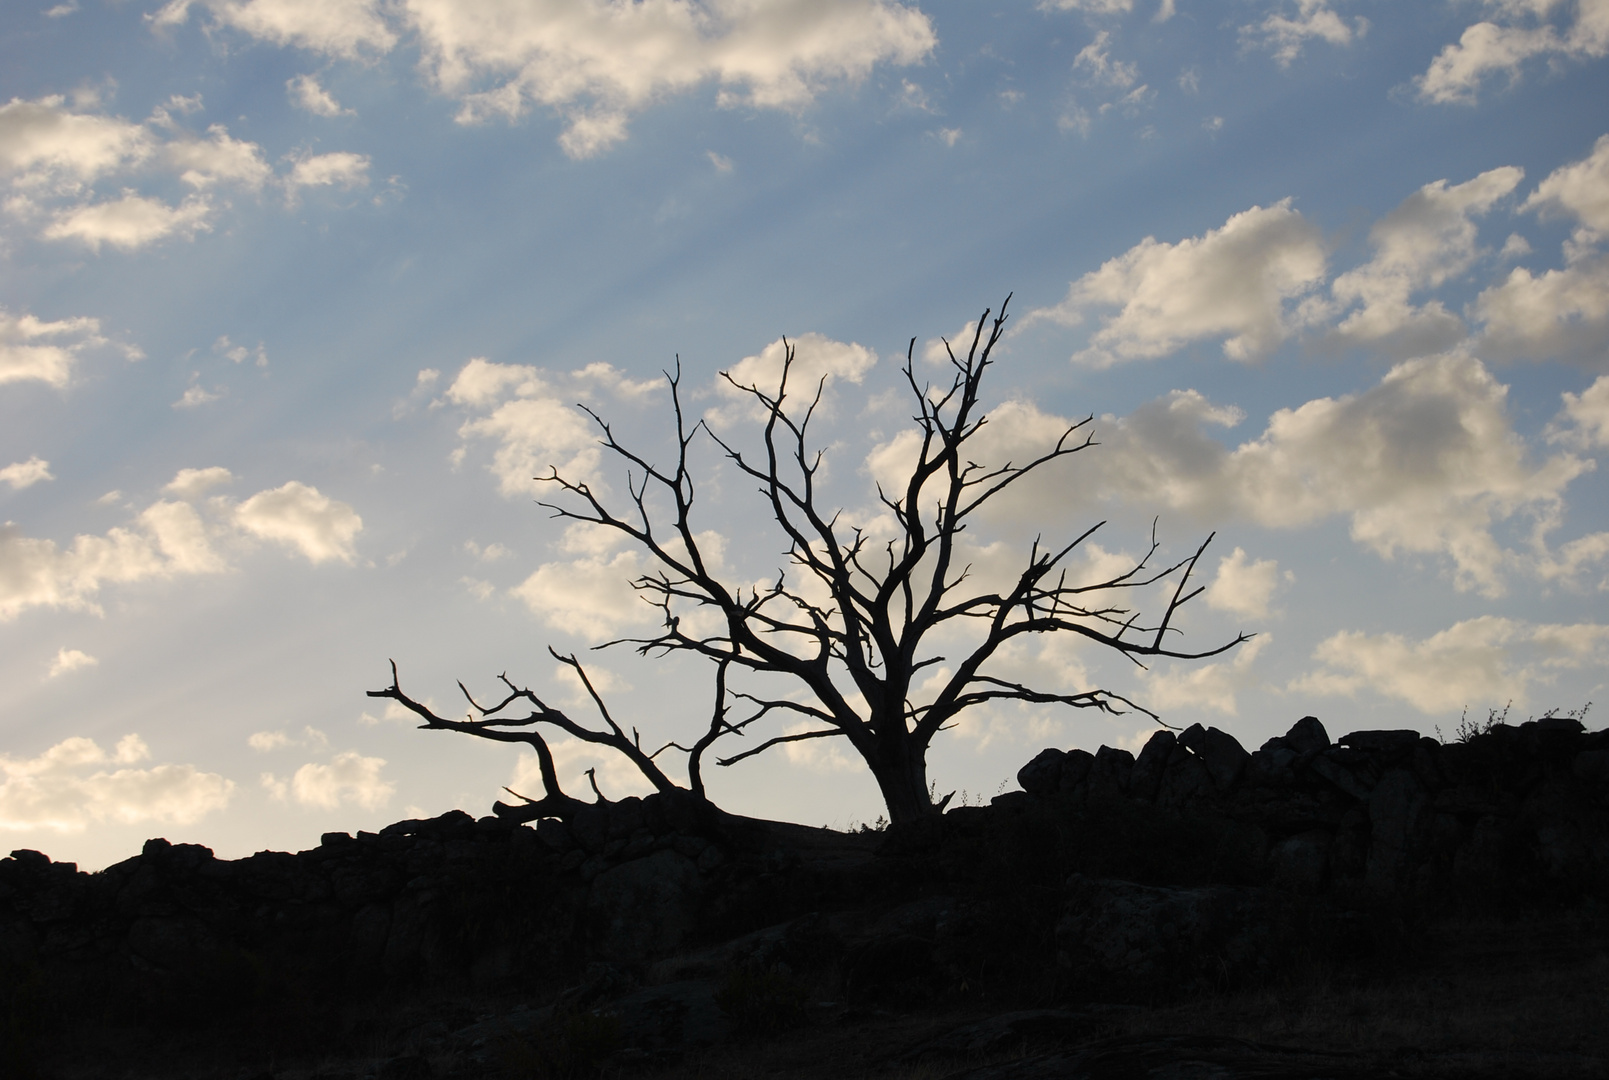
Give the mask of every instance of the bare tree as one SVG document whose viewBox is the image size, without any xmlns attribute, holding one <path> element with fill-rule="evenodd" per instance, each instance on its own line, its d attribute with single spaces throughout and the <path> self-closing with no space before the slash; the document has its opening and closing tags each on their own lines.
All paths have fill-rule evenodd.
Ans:
<svg viewBox="0 0 1609 1080">
<path fill-rule="evenodd" d="M 1038 456 L 1022 464 L 979 465 L 969 458 L 970 445 L 986 424 L 979 391 L 1006 322 L 1005 303 L 997 317 L 985 310 L 963 357 L 946 344 L 951 384 L 937 390 L 918 381 L 912 339 L 902 374 L 916 404 L 915 427 L 921 449 L 901 489 L 878 493 L 895 526 L 893 537 L 879 540 L 820 504 L 817 484 L 824 458 L 811 444 L 809 427 L 823 399 L 825 377 L 794 399 L 795 353 L 788 345 L 776 389 L 723 377 L 758 407 L 763 423 L 758 451 L 748 453 L 700 421 L 689 425 L 680 393 L 680 368 L 668 374 L 678 449 L 672 467 L 659 467 L 618 441 L 609 423 L 590 410 L 605 446 L 628 470 L 625 510 L 613 510 L 586 483 L 553 473 L 540 479 L 557 489 L 554 516 L 614 529 L 654 556 L 660 567 L 632 584 L 661 613 L 660 631 L 651 637 L 619 640 L 645 654 L 693 653 L 716 665 L 715 705 L 708 730 L 691 748 L 671 743 L 649 754 L 614 722 L 574 657 L 554 656 L 580 673 L 608 729 L 586 728 L 505 679 L 507 698 L 464 721 L 444 720 L 404 695 L 396 684 L 370 695 L 394 698 L 434 727 L 533 745 L 541 761 L 547 797 L 531 807 L 568 808 L 537 727 L 542 722 L 626 755 L 660 791 L 675 787 L 655 762 L 670 748 L 687 752 L 690 788 L 702 799 L 701 756 L 718 738 L 747 736 L 751 727 L 771 715 L 805 720 L 805 730 L 775 735 L 717 762 L 727 766 L 786 742 L 841 737 L 863 758 L 880 787 L 892 822 L 939 814 L 948 800 L 933 801 L 925 757 L 933 739 L 966 709 L 999 700 L 1157 714 L 1102 688 L 1062 694 L 991 675 L 989 665 L 1007 644 L 1027 635 L 1067 633 L 1107 647 L 1142 666 L 1149 657 L 1199 659 L 1223 653 L 1249 639 L 1245 634 L 1212 648 L 1192 652 L 1171 645 L 1177 611 L 1202 590 L 1189 586 L 1210 537 L 1182 561 L 1154 568 L 1155 532 L 1145 555 L 1123 572 L 1091 583 L 1069 578 L 1068 558 L 1106 523 L 1098 523 L 1059 548 L 1034 540 L 1014 581 L 993 591 L 972 585 L 970 567 L 958 563 L 957 543 L 972 519 L 1009 488 L 1047 465 L 1092 447 L 1091 416 L 1070 426 Z M 757 489 L 786 540 L 786 558 L 810 589 L 790 586 L 784 573 L 763 590 L 721 580 L 702 548 L 693 524 L 695 489 L 688 452 L 703 432 Z M 1159 617 L 1149 621 L 1123 602 L 1128 593 L 1161 583 L 1167 599 Z M 951 664 L 937 692 L 918 703 L 912 695 L 919 674 Z M 753 693 L 727 687 L 733 668 L 761 675 Z M 930 649 L 937 638 L 967 642 L 953 663 Z M 681 617 L 700 608 L 714 610 L 715 621 Z M 524 717 L 504 712 L 520 703 L 531 707 Z M 729 710 L 739 701 L 746 715 L 733 721 Z M 689 628 L 714 622 L 719 627 L 705 634 Z"/>
</svg>

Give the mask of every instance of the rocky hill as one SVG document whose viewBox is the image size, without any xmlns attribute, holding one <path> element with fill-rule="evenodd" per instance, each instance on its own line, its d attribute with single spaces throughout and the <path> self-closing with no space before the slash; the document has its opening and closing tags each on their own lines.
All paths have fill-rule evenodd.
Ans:
<svg viewBox="0 0 1609 1080">
<path fill-rule="evenodd" d="M 1334 743 L 1311 716 L 1251 754 L 1217 728 L 1158 733 L 1141 752 L 1044 750 L 1018 773 L 1022 791 L 881 832 L 845 833 L 738 817 L 674 792 L 593 805 L 570 818 L 523 823 L 456 812 L 364 834 L 327 834 L 317 849 L 223 861 L 201 846 L 149 840 L 141 854 L 93 875 L 27 850 L 0 861 L 0 1072 L 7 1076 L 427 1077 L 431 1076 L 746 1075 L 778 1047 L 793 1047 L 782 1074 L 999 1077 L 1133 1075 L 1194 1060 L 1231 1075 L 1320 1075 L 1378 1075 L 1380 1048 L 1330 1033 L 1306 1046 L 1226 1037 L 1225 1030 L 1267 1033 L 1219 1016 L 1216 1031 L 1192 1035 L 1207 1005 L 1307 989 L 1396 985 L 1459 966 L 1477 939 L 1508 959 L 1469 969 L 1495 986 L 1505 972 L 1604 972 L 1604 900 L 1609 897 L 1609 733 L 1554 717 L 1444 745 L 1409 731 L 1356 731 Z M 1403 1075 L 1468 1075 L 1471 1068 L 1586 1076 L 1605 1066 L 1603 1003 L 1594 997 L 1572 1046 L 1489 1047 L 1451 1073 L 1459 1046 L 1444 1047 Z"/>
</svg>

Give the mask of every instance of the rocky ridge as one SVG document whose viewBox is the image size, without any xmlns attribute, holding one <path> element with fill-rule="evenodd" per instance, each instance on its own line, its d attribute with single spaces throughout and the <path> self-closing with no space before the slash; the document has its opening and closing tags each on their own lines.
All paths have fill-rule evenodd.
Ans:
<svg viewBox="0 0 1609 1080">
<path fill-rule="evenodd" d="M 1399 949 L 1427 911 L 1516 912 L 1602 903 L 1609 894 L 1609 735 L 1560 717 L 1495 728 L 1466 742 L 1445 745 L 1410 731 L 1355 731 L 1334 743 L 1312 716 L 1251 754 L 1217 728 L 1158 732 L 1137 756 L 1121 750 L 1044 750 L 1018 773 L 1022 791 L 882 832 L 845 833 L 733 816 L 674 792 L 595 805 L 571 818 L 524 825 L 457 812 L 356 835 L 327 834 L 315 850 L 218 861 L 207 848 L 152 839 L 140 855 L 93 875 L 26 850 L 0 861 L 0 991 L 19 1056 L 31 1015 L 59 1023 L 132 1024 L 148 1030 L 230 1024 L 291 1054 L 333 1038 L 359 1002 L 400 1013 L 411 996 L 456 992 L 519 998 L 521 1007 L 498 1015 L 420 1020 L 402 1041 L 423 1075 L 468 1075 L 513 1045 L 537 1055 L 526 1076 L 563 1072 L 533 1047 L 585 1043 L 594 1020 L 614 1061 L 670 1053 L 861 1010 L 934 1008 L 960 1001 L 1107 1003 L 1153 1001 L 1276 978 L 1294 962 L 1344 962 Z"/>
</svg>

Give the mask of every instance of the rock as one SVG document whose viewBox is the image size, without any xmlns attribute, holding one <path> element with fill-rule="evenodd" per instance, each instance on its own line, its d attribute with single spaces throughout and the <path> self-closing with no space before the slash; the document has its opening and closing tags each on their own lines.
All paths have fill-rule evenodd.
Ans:
<svg viewBox="0 0 1609 1080">
<path fill-rule="evenodd" d="M 1075 748 L 1067 751 L 1063 761 L 1060 791 L 1070 792 L 1078 785 L 1085 782 L 1094 764 L 1095 756 L 1084 750 Z"/>
<path fill-rule="evenodd" d="M 1145 801 L 1154 801 L 1170 755 L 1177 741 L 1174 732 L 1163 728 L 1153 734 L 1142 749 L 1130 773 L 1129 792 L 1132 797 Z"/>
<path fill-rule="evenodd" d="M 1407 729 L 1369 730 L 1353 732 L 1343 736 L 1339 741 L 1340 745 L 1385 757 L 1394 762 L 1405 757 L 1418 743 L 1422 737 L 1418 731 Z"/>
<path fill-rule="evenodd" d="M 1369 771 L 1370 759 L 1366 752 L 1348 747 L 1333 746 L 1312 759 L 1308 766 L 1313 772 L 1322 777 L 1353 798 L 1365 802 L 1374 786 L 1374 778 Z"/>
<path fill-rule="evenodd" d="M 1282 739 L 1283 746 L 1300 755 L 1316 754 L 1328 748 L 1331 742 L 1321 722 L 1315 716 L 1307 716 L 1299 720 Z"/>
<path fill-rule="evenodd" d="M 1195 983 L 1214 984 L 1222 980 L 1235 981 L 1269 965 L 1279 946 L 1295 935 L 1291 908 L 1269 890 L 1247 887 L 1215 886 L 1184 888 L 1151 886 L 1073 875 L 1066 884 L 1064 914 L 1055 928 L 1059 962 L 1080 981 L 1098 984 L 1111 981 L 1134 990 L 1149 986 L 1176 992 Z"/>
<path fill-rule="evenodd" d="M 1066 755 L 1062 750 L 1047 747 L 1038 754 L 1017 772 L 1017 780 L 1022 790 L 1030 794 L 1043 796 L 1055 793 L 1061 785 L 1063 765 Z"/>
<path fill-rule="evenodd" d="M 1130 775 L 1136 759 L 1129 751 L 1103 746 L 1096 753 L 1086 780 L 1092 798 L 1116 799 L 1128 794 Z"/>
<path fill-rule="evenodd" d="M 1171 751 L 1159 787 L 1156 802 L 1160 808 L 1177 810 L 1193 804 L 1212 793 L 1214 786 L 1212 776 L 1200 759 L 1181 744 L 1176 744 Z"/>
<path fill-rule="evenodd" d="M 1238 782 L 1245 768 L 1249 755 L 1234 737 L 1214 727 L 1209 727 L 1200 738 L 1198 746 L 1192 748 L 1206 767 L 1219 791 L 1226 792 Z"/>
<path fill-rule="evenodd" d="M 691 860 L 669 848 L 598 873 L 591 883 L 589 914 L 595 927 L 593 938 L 599 955 L 613 961 L 635 963 L 667 952 L 681 944 L 696 928 L 701 887 L 698 868 Z M 704 855 L 718 850 L 711 846 Z"/>
<path fill-rule="evenodd" d="M 1328 830 L 1317 829 L 1297 834 L 1274 844 L 1269 853 L 1270 875 L 1274 885 L 1304 893 L 1318 892 L 1325 882 L 1333 836 Z"/>
<path fill-rule="evenodd" d="M 648 1049 L 660 1049 L 706 1046 L 725 1041 L 733 1035 L 734 1025 L 718 1003 L 716 985 L 710 980 L 684 980 L 641 989 L 596 1010 L 597 1015 L 615 1018 L 619 1025 L 619 1034 L 625 1046 Z"/>
</svg>

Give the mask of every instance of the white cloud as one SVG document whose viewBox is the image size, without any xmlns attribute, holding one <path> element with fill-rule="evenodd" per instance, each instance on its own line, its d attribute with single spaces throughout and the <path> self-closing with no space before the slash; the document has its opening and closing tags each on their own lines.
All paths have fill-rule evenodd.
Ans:
<svg viewBox="0 0 1609 1080">
<path fill-rule="evenodd" d="M 1524 267 L 1515 267 L 1504 281 L 1481 292 L 1473 305 L 1476 315 L 1484 323 L 1478 346 L 1482 353 L 1496 359 L 1542 360 L 1553 357 L 1571 358 L 1600 369 L 1609 365 L 1609 254 L 1581 252 L 1562 269 L 1548 270 L 1537 276 Z"/>
<path fill-rule="evenodd" d="M 234 478 L 229 469 L 219 466 L 204 468 L 184 468 L 179 470 L 174 479 L 164 486 L 163 491 L 186 500 L 194 500 L 212 488 L 231 482 Z"/>
<path fill-rule="evenodd" d="M 734 165 L 732 159 L 713 150 L 707 150 L 706 154 L 713 167 L 720 173 L 729 173 L 733 171 Z"/>
<path fill-rule="evenodd" d="M 262 149 L 255 143 L 232 139 L 224 125 L 215 124 L 208 128 L 209 139 L 186 138 L 169 142 L 164 148 L 164 153 L 171 165 L 180 171 L 180 180 L 194 188 L 204 189 L 221 181 L 235 183 L 252 190 L 260 189 L 273 173 L 263 156 Z"/>
<path fill-rule="evenodd" d="M 1449 347 L 1464 336 L 1463 322 L 1435 300 L 1417 308 L 1408 301 L 1415 291 L 1439 286 L 1468 269 L 1475 260 L 1477 229 L 1472 217 L 1484 214 L 1500 199 L 1512 192 L 1523 177 L 1523 170 L 1510 166 L 1484 172 L 1474 179 L 1449 188 L 1445 179 L 1426 185 L 1373 225 L 1369 234 L 1374 257 L 1363 266 L 1336 277 L 1331 292 L 1344 310 L 1355 304 L 1362 305 L 1341 321 L 1335 332 L 1340 339 L 1367 345 L 1395 338 L 1403 353 L 1420 355 Z"/>
<path fill-rule="evenodd" d="M 291 747 L 300 747 L 318 750 L 327 749 L 329 741 L 325 733 L 309 725 L 305 726 L 301 735 L 293 736 L 282 730 L 256 732 L 247 738 L 248 745 L 255 751 L 263 753 Z"/>
<path fill-rule="evenodd" d="M 1137 66 L 1132 62 L 1112 61 L 1109 48 L 1111 36 L 1110 31 L 1102 30 L 1075 57 L 1073 68 L 1084 72 L 1087 78 L 1096 83 L 1120 89 L 1126 89 L 1134 85 L 1138 77 Z"/>
<path fill-rule="evenodd" d="M 336 809 L 343 803 L 353 803 L 369 809 L 375 809 L 386 804 L 395 792 L 396 784 L 381 779 L 381 772 L 386 763 L 383 758 L 363 756 L 356 751 L 346 751 L 336 755 L 326 764 L 309 762 L 300 767 L 291 778 L 288 787 L 290 795 L 302 806 Z M 278 794 L 285 790 L 283 783 L 273 781 L 272 774 L 264 774 L 263 785 Z"/>
<path fill-rule="evenodd" d="M 1364 689 L 1406 702 L 1425 714 L 1441 714 L 1513 700 L 1523 705 L 1535 683 L 1549 681 L 1556 672 L 1604 664 L 1609 658 L 1609 626 L 1591 623 L 1564 625 L 1537 624 L 1492 616 L 1483 616 L 1458 623 L 1419 642 L 1395 633 L 1373 634 L 1343 630 L 1319 644 L 1313 657 L 1324 666 L 1291 682 L 1291 691 L 1351 696 Z"/>
<path fill-rule="evenodd" d="M 1555 422 L 1550 438 L 1555 441 L 1574 441 L 1588 447 L 1609 447 L 1609 374 L 1599 377 L 1580 395 L 1566 392 L 1562 395 L 1563 407 L 1561 421 Z"/>
<path fill-rule="evenodd" d="M 458 431 L 462 439 L 487 438 L 498 444 L 488 469 L 498 478 L 500 491 L 506 496 L 529 496 L 534 489 L 533 479 L 555 468 L 568 479 L 601 482 L 596 474 L 600 464 L 599 434 L 589 417 L 572 402 L 595 400 L 600 391 L 619 401 L 634 404 L 646 401 L 663 385 L 657 380 L 633 381 L 607 363 L 595 363 L 565 375 L 522 365 L 502 365 L 476 357 L 465 364 L 446 392 L 446 401 L 480 411 L 491 410 L 485 415 L 465 421 Z M 465 447 L 459 447 L 454 460 L 461 460 Z"/>
<path fill-rule="evenodd" d="M 1235 420 L 1194 391 L 1179 391 L 1147 404 L 1121 420 L 1106 418 L 1100 426 L 1099 478 L 1109 497 L 1150 506 L 1160 503 L 1218 523 L 1233 513 L 1272 528 L 1304 528 L 1337 513 L 1350 516 L 1352 539 L 1386 559 L 1399 553 L 1437 555 L 1451 560 L 1456 587 L 1498 595 L 1510 570 L 1542 574 L 1550 558 L 1544 538 L 1560 519 L 1566 485 L 1593 465 L 1566 452 L 1535 461 L 1506 418 L 1506 390 L 1478 360 L 1458 354 L 1408 361 L 1394 367 L 1376 387 L 1356 396 L 1317 399 L 1273 414 L 1261 436 L 1229 450 L 1204 429 Z M 1531 521 L 1528 552 L 1506 549 L 1492 534 L 1498 523 Z"/>
<path fill-rule="evenodd" d="M 199 384 L 191 384 L 179 398 L 170 405 L 175 409 L 188 409 L 197 408 L 220 399 L 225 396 L 225 391 L 221 389 L 213 391 L 208 390 Z"/>
<path fill-rule="evenodd" d="M 212 208 L 210 202 L 203 196 L 189 196 L 177 208 L 160 201 L 125 190 L 122 198 L 101 203 L 87 204 L 57 213 L 42 235 L 47 239 L 78 240 L 98 252 L 103 243 L 127 250 L 134 250 L 172 235 L 192 238 L 197 231 L 211 230 L 207 220 Z"/>
<path fill-rule="evenodd" d="M 1268 634 L 1260 634 L 1235 649 L 1230 657 L 1205 663 L 1174 663 L 1166 670 L 1149 674 L 1144 681 L 1145 704 L 1157 710 L 1180 709 L 1206 709 L 1225 715 L 1238 715 L 1237 694 L 1254 688 L 1263 681 L 1252 669 L 1257 657 L 1272 639 Z"/>
<path fill-rule="evenodd" d="M 1096 15 L 1114 15 L 1127 13 L 1133 9 L 1133 0 L 1041 0 L 1038 6 L 1042 10 L 1081 11 Z"/>
<path fill-rule="evenodd" d="M 69 381 L 77 355 L 82 349 L 106 343 L 106 339 L 100 335 L 98 319 L 88 317 L 76 317 L 47 323 L 30 314 L 13 316 L 0 307 L 0 383 L 31 380 L 41 381 L 58 388 L 65 387 Z M 47 343 L 65 339 L 65 343 Z"/>
<path fill-rule="evenodd" d="M 1474 304 L 1475 313 L 1486 323 L 1480 342 L 1483 352 L 1496 358 L 1537 360 L 1552 357 L 1575 358 L 1597 368 L 1609 364 L 1609 256 L 1599 245 L 1609 234 L 1609 135 L 1598 139 L 1591 154 L 1548 175 L 1525 202 L 1522 209 L 1573 216 L 1581 225 L 1564 245 L 1565 266 L 1539 275 L 1524 267 L 1515 267 L 1504 281 L 1483 291 Z"/>
<path fill-rule="evenodd" d="M 467 540 L 464 546 L 466 551 L 482 562 L 495 562 L 511 556 L 513 552 L 503 544 L 496 542 L 483 546 L 472 540 Z"/>
<path fill-rule="evenodd" d="M 320 84 L 316 76 L 309 74 L 300 74 L 286 81 L 287 93 L 292 103 L 298 107 L 315 115 L 326 117 L 334 117 L 342 115 L 351 115 L 354 111 L 342 107 L 338 101 Z"/>
<path fill-rule="evenodd" d="M 651 567 L 634 549 L 607 555 L 543 564 L 510 592 L 550 627 L 593 641 L 608 640 L 626 629 L 653 626 L 660 615 L 629 584 Z"/>
<path fill-rule="evenodd" d="M 8 483 L 15 490 L 24 489 L 42 481 L 54 480 L 54 476 L 49 471 L 49 462 L 34 455 L 27 461 L 12 464 L 0 469 L 0 482 Z"/>
<path fill-rule="evenodd" d="M 368 170 L 371 162 L 369 156 L 343 151 L 305 157 L 296 162 L 285 179 L 288 197 L 294 199 L 300 189 L 310 187 L 338 187 L 346 191 L 369 184 Z"/>
<path fill-rule="evenodd" d="M 768 344 L 757 354 L 745 357 L 726 371 L 732 381 L 717 379 L 716 387 L 723 400 L 737 405 L 742 416 L 759 417 L 764 410 L 753 398 L 733 385 L 758 387 L 761 391 L 774 396 L 780 387 L 787 348 L 791 345 L 794 350 L 794 360 L 789 375 L 788 395 L 796 403 L 810 400 L 822 383 L 829 391 L 839 380 L 859 385 L 878 360 L 875 352 L 857 343 L 844 343 L 811 331 L 792 339 L 780 338 Z M 729 423 L 737 418 L 728 406 L 718 406 L 707 411 L 706 419 L 715 424 Z"/>
<path fill-rule="evenodd" d="M 1270 11 L 1261 22 L 1244 26 L 1240 30 L 1241 41 L 1248 47 L 1261 47 L 1271 51 L 1280 67 L 1287 67 L 1299 57 L 1305 44 L 1310 40 L 1322 40 L 1336 46 L 1345 46 L 1364 36 L 1369 22 L 1360 16 L 1350 25 L 1330 8 L 1327 0 L 1297 0 L 1297 11 L 1294 17 L 1279 11 Z"/>
<path fill-rule="evenodd" d="M 1466 28 L 1457 43 L 1447 45 L 1415 82 L 1420 96 L 1435 103 L 1475 103 L 1484 80 L 1495 74 L 1506 74 L 1511 84 L 1519 80 L 1524 63 L 1534 58 L 1589 60 L 1609 56 L 1609 0 L 1581 0 L 1569 5 L 1546 1 L 1529 3 L 1506 0 L 1487 0 L 1501 21 L 1482 21 Z M 1567 27 L 1544 21 L 1556 9 L 1572 9 L 1577 17 Z"/>
<path fill-rule="evenodd" d="M 1220 559 L 1217 574 L 1204 593 L 1204 599 L 1209 607 L 1250 618 L 1266 618 L 1269 614 L 1269 605 L 1275 590 L 1282 579 L 1275 559 L 1252 561 L 1243 549 L 1237 546 L 1231 554 Z M 1283 580 L 1290 580 L 1288 571 Z"/>
<path fill-rule="evenodd" d="M 1073 283 L 1063 303 L 1031 312 L 1025 322 L 1047 319 L 1066 325 L 1079 325 L 1090 309 L 1116 306 L 1119 313 L 1106 317 L 1087 348 L 1074 356 L 1074 361 L 1102 367 L 1129 360 L 1155 358 L 1174 351 L 1193 340 L 1224 337 L 1223 351 L 1234 360 L 1254 360 L 1274 349 L 1289 333 L 1284 302 L 1311 289 L 1325 277 L 1325 253 L 1319 232 L 1291 208 L 1288 198 L 1268 208 L 1256 207 L 1232 216 L 1223 227 L 1173 245 L 1150 238 Z"/>
<path fill-rule="evenodd" d="M 22 830 L 48 829 L 59 832 L 81 832 L 91 824 L 109 821 L 128 824 L 153 820 L 173 824 L 191 824 L 228 803 L 235 785 L 221 775 L 199 771 L 195 766 L 166 764 L 144 769 L 131 767 L 151 754 L 137 734 L 122 738 L 110 756 L 89 737 L 67 738 L 34 758 L 18 759 L 0 753 L 0 829 Z"/>
<path fill-rule="evenodd" d="M 59 95 L 28 101 L 15 98 L 0 107 L 0 169 L 12 175 L 15 183 L 24 186 L 63 185 L 70 191 L 99 177 L 142 161 L 152 153 L 153 141 L 147 128 L 118 118 L 84 114 L 64 107 L 65 99 Z"/>
<path fill-rule="evenodd" d="M 159 28 L 184 23 L 192 6 L 206 7 L 217 24 L 226 25 L 251 36 L 283 46 L 293 46 L 344 57 L 357 57 L 366 52 L 385 53 L 395 45 L 398 37 L 383 17 L 383 6 L 376 0 L 172 0 L 148 18 Z"/>
<path fill-rule="evenodd" d="M 1527 199 L 1521 209 L 1566 212 L 1574 216 L 1584 225 L 1600 233 L 1609 233 L 1609 134 L 1597 139 L 1591 154 L 1581 161 L 1559 168 L 1549 175 Z"/>
<path fill-rule="evenodd" d="M 80 650 L 61 647 L 52 663 L 47 678 L 55 678 L 63 674 L 86 667 L 92 667 L 98 665 L 98 659 Z"/>
<path fill-rule="evenodd" d="M 52 607 L 99 612 L 93 596 L 106 584 L 127 583 L 185 573 L 211 572 L 223 566 L 207 544 L 200 520 L 187 504 L 158 502 L 139 515 L 134 529 L 115 527 L 104 536 L 79 535 L 67 550 L 59 550 L 53 541 L 22 537 L 12 525 L 0 526 L 0 621 L 7 621 L 31 607 Z"/>
<path fill-rule="evenodd" d="M 532 4 L 497 0 L 468 5 L 446 0 L 406 0 L 406 17 L 419 34 L 426 69 L 440 89 L 461 99 L 460 122 L 471 123 L 499 115 L 516 118 L 532 103 L 556 109 L 569 123 L 560 143 L 572 157 L 593 156 L 624 137 L 629 115 L 655 101 L 714 79 L 721 85 L 720 104 L 800 109 L 831 83 L 860 81 L 880 62 L 913 65 L 929 55 L 938 42 L 926 14 L 888 0 L 779 0 L 764 5 L 743 0 L 663 0 L 650 4 L 619 5 L 597 0 L 538 0 Z"/>
<path fill-rule="evenodd" d="M 351 563 L 355 558 L 352 542 L 362 527 L 362 520 L 350 506 L 322 495 L 317 489 L 292 480 L 278 488 L 257 493 L 240 504 L 235 510 L 234 520 L 240 527 L 256 536 L 294 546 L 314 564 L 330 560 Z"/>
</svg>

